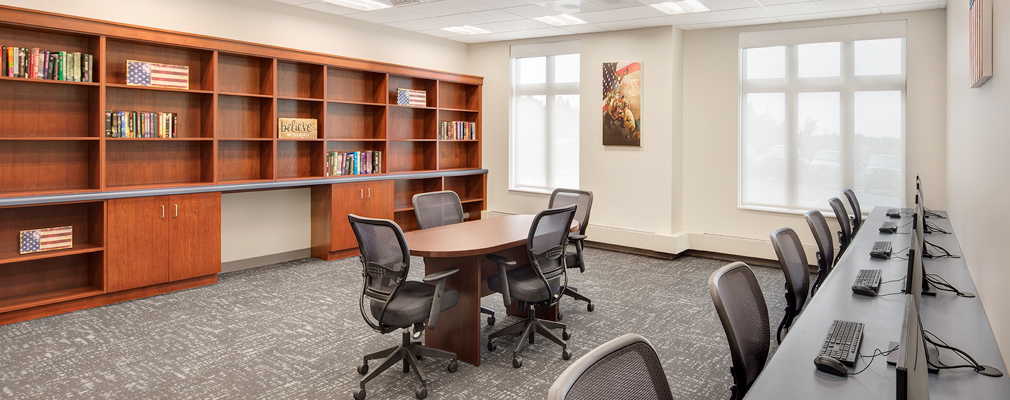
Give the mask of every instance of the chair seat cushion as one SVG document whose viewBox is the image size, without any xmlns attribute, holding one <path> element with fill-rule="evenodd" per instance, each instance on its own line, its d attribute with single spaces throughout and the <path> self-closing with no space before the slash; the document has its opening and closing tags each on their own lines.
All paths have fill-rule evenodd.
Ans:
<svg viewBox="0 0 1010 400">
<path fill-rule="evenodd" d="M 576 251 L 568 251 L 565 253 L 566 267 L 569 268 L 579 268 L 579 262 L 578 255 Z"/>
<path fill-rule="evenodd" d="M 558 293 L 560 286 L 560 277 L 548 281 L 551 290 L 544 286 L 543 282 L 536 273 L 531 264 L 526 264 L 507 271 L 506 272 L 511 297 L 515 300 L 530 303 L 549 303 L 552 299 L 552 293 Z M 499 275 L 495 274 L 488 277 L 488 285 L 491 290 L 498 292 L 502 292 L 502 283 Z"/>
<path fill-rule="evenodd" d="M 399 293 L 389 304 L 381 324 L 403 328 L 421 322 L 426 322 L 429 316 L 435 290 L 435 286 L 416 281 L 407 281 L 403 285 Z M 443 294 L 440 311 L 446 310 L 456 305 L 459 299 L 459 293 L 453 290 L 445 289 Z M 382 302 L 372 301 L 370 305 L 372 316 L 378 320 L 382 307 Z"/>
</svg>

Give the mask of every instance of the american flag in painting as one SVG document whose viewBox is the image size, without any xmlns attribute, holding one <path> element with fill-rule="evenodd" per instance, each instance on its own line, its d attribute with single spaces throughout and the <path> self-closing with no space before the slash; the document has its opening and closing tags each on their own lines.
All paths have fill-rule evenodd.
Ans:
<svg viewBox="0 0 1010 400">
<path fill-rule="evenodd" d="M 991 40 L 991 36 L 986 34 L 986 30 L 992 28 L 985 25 L 992 23 L 986 17 L 987 13 L 985 9 L 989 0 L 970 0 L 969 9 L 969 36 L 970 68 L 970 83 L 972 88 L 980 87 L 984 83 L 992 76 L 991 65 L 991 43 L 986 43 L 986 41 Z"/>
<path fill-rule="evenodd" d="M 188 66 L 183 66 L 143 62 L 131 60 L 127 60 L 127 85 L 151 86 L 184 89 L 188 89 Z"/>
<path fill-rule="evenodd" d="M 422 90 L 414 90 L 401 88 L 397 88 L 397 104 L 401 105 L 418 106 L 422 107 L 426 106 L 426 92 Z"/>
<path fill-rule="evenodd" d="M 72 248 L 72 226 L 59 227 L 21 231 L 20 234 L 20 253 L 24 254 L 51 250 Z"/>
</svg>

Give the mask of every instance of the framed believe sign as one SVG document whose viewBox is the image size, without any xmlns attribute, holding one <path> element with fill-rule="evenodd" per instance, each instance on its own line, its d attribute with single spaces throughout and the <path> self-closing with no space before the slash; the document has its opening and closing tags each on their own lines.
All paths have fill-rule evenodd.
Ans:
<svg viewBox="0 0 1010 400">
<path fill-rule="evenodd" d="M 970 0 L 969 7 L 969 56 L 970 88 L 979 88 L 992 77 L 993 71 L 992 22 L 992 0 Z"/>
</svg>

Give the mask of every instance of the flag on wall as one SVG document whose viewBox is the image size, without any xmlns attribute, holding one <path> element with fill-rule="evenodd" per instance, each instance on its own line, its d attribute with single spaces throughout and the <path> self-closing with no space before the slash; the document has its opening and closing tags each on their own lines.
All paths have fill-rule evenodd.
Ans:
<svg viewBox="0 0 1010 400">
<path fill-rule="evenodd" d="M 22 254 L 53 250 L 72 248 L 72 226 L 59 227 L 21 231 L 20 234 L 20 253 Z"/>
<path fill-rule="evenodd" d="M 143 62 L 131 60 L 127 60 L 127 85 L 149 86 L 175 88 L 180 89 L 188 89 L 188 66 L 184 66 Z"/>
<path fill-rule="evenodd" d="M 982 86 L 992 75 L 992 37 L 991 0 L 970 0 L 969 9 L 969 37 L 970 87 L 975 88 Z"/>
</svg>

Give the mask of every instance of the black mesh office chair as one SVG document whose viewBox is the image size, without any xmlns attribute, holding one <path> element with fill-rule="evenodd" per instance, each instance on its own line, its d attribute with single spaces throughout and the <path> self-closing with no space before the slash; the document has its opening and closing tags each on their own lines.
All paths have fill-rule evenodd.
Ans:
<svg viewBox="0 0 1010 400">
<path fill-rule="evenodd" d="M 843 192 L 853 212 L 851 219 L 852 226 L 851 227 L 851 235 L 854 236 L 858 231 L 862 225 L 862 215 L 858 200 L 853 190 L 847 187 Z"/>
<path fill-rule="evenodd" d="M 569 243 L 574 245 L 574 251 L 566 250 L 566 260 L 567 268 L 578 268 L 581 272 L 585 272 L 585 264 L 583 254 L 583 245 L 586 238 L 585 234 L 591 210 L 593 195 L 591 191 L 558 188 L 552 192 L 549 202 L 549 208 L 556 208 L 571 205 L 577 205 L 574 219 L 579 222 L 579 232 L 569 234 Z M 591 313 L 594 309 L 594 305 L 591 299 L 578 292 L 578 288 L 569 286 L 563 294 L 575 299 L 587 302 L 587 310 Z M 562 318 L 561 310 L 558 310 L 558 320 Z"/>
<path fill-rule="evenodd" d="M 513 353 L 513 368 L 522 367 L 522 359 L 519 354 L 526 342 L 533 343 L 535 334 L 538 333 L 562 346 L 562 359 L 569 360 L 571 355 L 564 340 L 568 340 L 570 336 L 565 325 L 561 323 L 536 319 L 534 306 L 552 306 L 556 305 L 567 286 L 567 277 L 564 253 L 568 239 L 568 233 L 577 206 L 572 205 L 566 207 L 541 211 L 533 220 L 527 240 L 527 252 L 530 262 L 517 267 L 515 261 L 496 254 L 490 254 L 486 257 L 498 265 L 498 274 L 489 276 L 487 282 L 491 290 L 501 293 L 506 307 L 511 306 L 512 301 L 517 301 L 520 308 L 527 310 L 528 315 L 526 319 L 489 335 L 487 349 L 493 352 L 496 348 L 494 339 L 501 336 L 522 333 Z M 562 329 L 562 338 L 557 337 L 550 329 Z"/>
<path fill-rule="evenodd" d="M 586 354 L 567 368 L 555 381 L 549 390 L 547 400 L 553 400 L 629 399 L 644 400 L 672 400 L 673 396 L 656 350 L 647 339 L 637 334 L 629 333 L 607 342 Z"/>
<path fill-rule="evenodd" d="M 424 373 L 417 367 L 417 357 L 422 356 L 451 359 L 447 367 L 450 373 L 458 369 L 457 356 L 451 352 L 425 347 L 418 341 L 425 327 L 436 330 L 439 313 L 456 305 L 459 298 L 458 292 L 445 289 L 445 280 L 458 271 L 456 267 L 431 274 L 423 278 L 423 282 L 407 281 L 410 261 L 409 251 L 401 230 L 393 221 L 361 217 L 351 214 L 348 218 L 359 246 L 364 281 L 359 303 L 361 314 L 371 328 L 383 334 L 402 328 L 402 341 L 400 345 L 363 356 L 363 364 L 356 369 L 362 375 L 368 374 L 360 380 L 360 389 L 354 392 L 354 399 L 361 400 L 366 396 L 365 384 L 398 362 L 402 361 L 404 374 L 413 370 L 421 382 L 421 387 L 414 392 L 418 400 L 427 397 L 426 379 Z M 368 360 L 384 358 L 381 365 L 369 373 Z M 414 328 L 414 336 L 410 332 L 410 327 Z"/>
<path fill-rule="evenodd" d="M 833 242 L 830 233 L 830 229 L 822 213 L 816 210 L 805 212 L 804 216 L 811 230 L 816 242 L 818 249 L 816 253 L 818 268 L 818 275 L 815 281 L 811 286 L 811 297 L 815 294 L 818 289 L 832 269 L 834 264 L 834 253 Z"/>
<path fill-rule="evenodd" d="M 786 226 L 775 230 L 770 234 L 770 238 L 785 277 L 785 297 L 787 301 L 784 317 L 777 330 L 776 336 L 777 342 L 781 343 L 783 329 L 788 330 L 795 317 L 800 313 L 808 296 L 809 290 L 809 277 L 807 260 L 800 241 L 794 230 Z"/>
<path fill-rule="evenodd" d="M 415 194 L 412 199 L 415 214 L 420 230 L 459 223 L 469 218 L 469 214 L 463 211 L 460 199 L 454 191 L 440 191 Z M 481 313 L 488 314 L 487 323 L 492 326 L 495 322 L 495 311 L 481 306 Z"/>
<path fill-rule="evenodd" d="M 711 275 L 708 282 L 711 295 L 720 320 L 726 333 L 730 348 L 732 363 L 731 372 L 734 382 L 731 399 L 736 400 L 743 399 L 749 389 L 762 370 L 766 362 L 770 345 L 770 335 L 768 314 L 765 301 L 756 278 L 750 268 L 742 262 L 734 262 L 719 269 Z"/>
<path fill-rule="evenodd" d="M 849 223 L 849 217 L 841 201 L 837 197 L 833 197 L 828 201 L 833 211 L 840 226 L 840 230 L 837 232 L 839 241 L 839 248 L 835 260 L 836 263 L 847 248 L 851 240 L 851 231 Z"/>
</svg>

